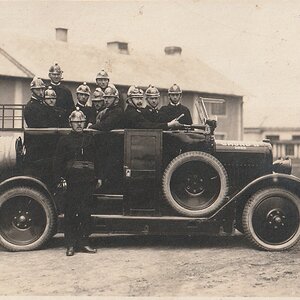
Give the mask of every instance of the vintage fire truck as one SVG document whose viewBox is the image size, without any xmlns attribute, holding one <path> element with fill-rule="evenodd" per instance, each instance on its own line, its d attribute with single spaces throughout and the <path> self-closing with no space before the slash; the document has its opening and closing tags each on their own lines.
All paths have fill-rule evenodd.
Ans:
<svg viewBox="0 0 300 300">
<path fill-rule="evenodd" d="M 95 140 L 100 158 L 105 159 L 105 180 L 101 188 L 95 190 L 92 209 L 93 233 L 104 233 L 150 235 L 234 235 L 238 229 L 256 247 L 263 250 L 276 251 L 289 249 L 300 240 L 300 179 L 291 175 L 291 163 L 289 159 L 283 159 L 273 162 L 272 147 L 268 141 L 260 142 L 214 140 L 215 121 L 208 118 L 203 101 L 196 108 L 201 112 L 202 125 L 183 126 L 180 130 L 169 131 L 155 130 L 113 130 L 109 132 L 86 130 Z M 34 250 L 41 247 L 58 232 L 63 232 L 63 217 L 64 195 L 53 183 L 52 162 L 55 149 L 59 137 L 70 132 L 70 128 L 24 129 L 17 131 L 7 131 L 3 129 L 0 133 L 0 244 L 6 249 L 12 251 Z"/>
</svg>

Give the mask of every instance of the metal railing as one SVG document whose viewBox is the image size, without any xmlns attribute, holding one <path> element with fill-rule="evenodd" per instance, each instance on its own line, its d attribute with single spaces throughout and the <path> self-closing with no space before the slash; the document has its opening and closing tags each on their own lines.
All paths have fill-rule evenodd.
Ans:
<svg viewBox="0 0 300 300">
<path fill-rule="evenodd" d="M 25 104 L 0 104 L 0 129 L 1 131 L 12 130 L 22 130 L 25 126 L 24 114 L 24 110 Z"/>
</svg>

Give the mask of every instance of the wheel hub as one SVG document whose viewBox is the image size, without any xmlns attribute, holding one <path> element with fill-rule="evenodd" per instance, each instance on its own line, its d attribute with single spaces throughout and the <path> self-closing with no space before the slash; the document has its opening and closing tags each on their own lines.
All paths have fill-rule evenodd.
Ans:
<svg viewBox="0 0 300 300">
<path fill-rule="evenodd" d="M 31 226 L 32 222 L 32 219 L 28 211 L 24 211 L 20 210 L 15 214 L 17 215 L 13 216 L 13 220 L 12 222 L 15 227 L 19 229 L 27 229 Z"/>
<path fill-rule="evenodd" d="M 268 226 L 274 229 L 277 229 L 281 227 L 285 226 L 286 222 L 286 217 L 282 210 L 277 208 L 272 210 L 267 214 L 266 220 L 267 219 Z"/>
<path fill-rule="evenodd" d="M 196 174 L 195 174 L 188 176 L 186 179 L 186 183 L 185 188 L 186 192 L 192 195 L 196 195 L 194 196 L 200 195 L 204 192 L 204 188 L 203 184 L 204 182 L 203 178 Z"/>
</svg>

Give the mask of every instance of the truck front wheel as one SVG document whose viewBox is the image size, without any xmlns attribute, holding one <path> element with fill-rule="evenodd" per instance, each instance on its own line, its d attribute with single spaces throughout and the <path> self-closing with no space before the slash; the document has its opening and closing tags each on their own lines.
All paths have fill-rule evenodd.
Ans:
<svg viewBox="0 0 300 300">
<path fill-rule="evenodd" d="M 298 196 L 288 190 L 281 188 L 274 187 L 272 188 L 266 188 L 258 191 L 249 199 L 244 208 L 242 219 L 244 231 L 247 238 L 252 244 L 261 249 L 271 251 L 279 251 L 288 249 L 295 245 L 300 240 L 300 200 Z"/>
<path fill-rule="evenodd" d="M 55 208 L 51 200 L 44 194 L 38 190 L 24 186 L 11 188 L 0 195 L 0 244 L 6 249 L 12 251 L 20 251 L 33 250 L 39 248 L 55 234 L 57 218 L 56 215 Z"/>
</svg>

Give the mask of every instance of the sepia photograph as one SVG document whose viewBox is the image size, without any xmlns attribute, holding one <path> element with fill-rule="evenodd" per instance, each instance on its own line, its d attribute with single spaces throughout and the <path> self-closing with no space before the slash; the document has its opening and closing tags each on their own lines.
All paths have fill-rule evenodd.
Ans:
<svg viewBox="0 0 300 300">
<path fill-rule="evenodd" d="M 250 297 L 300 299 L 300 37 L 300 2 L 295 0 L 86 0 L 68 1 L 29 0 L 17 1 L 0 0 L 0 299 L 37 299 L 44 297 L 51 299 L 163 298 L 168 299 Z"/>
</svg>

